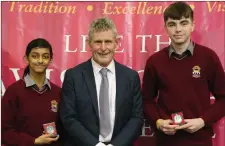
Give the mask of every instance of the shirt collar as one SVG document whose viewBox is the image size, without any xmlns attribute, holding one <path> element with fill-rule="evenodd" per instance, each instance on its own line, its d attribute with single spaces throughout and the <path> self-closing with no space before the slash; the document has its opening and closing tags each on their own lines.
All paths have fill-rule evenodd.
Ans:
<svg viewBox="0 0 225 146">
<path fill-rule="evenodd" d="M 93 60 L 93 57 L 91 60 L 93 68 L 93 70 L 95 74 L 98 73 L 99 73 L 99 71 L 103 68 L 105 67 L 100 66 L 98 63 Z M 106 67 L 111 73 L 115 74 L 115 63 L 113 59 L 107 67 Z"/>
<path fill-rule="evenodd" d="M 27 74 L 24 78 L 24 79 L 26 86 L 26 87 L 30 87 L 31 86 L 36 85 L 34 81 L 33 82 L 33 78 L 32 80 L 29 74 Z M 46 77 L 43 85 L 43 86 L 47 85 L 49 88 L 50 90 L 51 88 L 50 83 L 48 79 Z"/>
<path fill-rule="evenodd" d="M 191 54 L 193 57 L 194 47 L 195 45 L 194 44 L 191 40 L 187 48 L 185 49 L 188 50 Z M 169 50 L 169 59 L 174 51 L 175 53 L 175 51 L 172 45 L 170 45 Z"/>
</svg>

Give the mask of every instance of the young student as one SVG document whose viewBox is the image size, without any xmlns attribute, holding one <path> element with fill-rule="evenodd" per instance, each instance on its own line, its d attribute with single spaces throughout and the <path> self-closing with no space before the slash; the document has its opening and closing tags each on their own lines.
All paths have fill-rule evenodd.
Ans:
<svg viewBox="0 0 225 146">
<path fill-rule="evenodd" d="M 50 82 L 46 77 L 46 70 L 53 58 L 53 53 L 52 48 L 48 41 L 42 38 L 38 38 L 31 41 L 28 45 L 26 49 L 25 58 L 28 65 L 25 69 L 24 73 L 23 78 L 17 81 L 8 87 L 2 99 L 2 140 L 5 145 L 16 146 L 28 146 L 41 145 L 56 146 L 60 145 L 59 142 L 59 135 L 48 134 L 44 132 L 43 124 L 55 122 L 58 129 L 59 125 L 58 106 L 60 99 L 60 87 Z"/>
<path fill-rule="evenodd" d="M 225 76 L 223 68 L 218 57 L 214 51 L 206 47 L 196 43 L 191 40 L 191 34 L 194 29 L 194 23 L 193 12 L 190 6 L 183 2 L 175 2 L 166 9 L 164 13 L 164 17 L 165 29 L 171 40 L 171 45 L 149 57 L 146 64 L 143 79 L 143 83 L 144 109 L 146 117 L 150 121 L 152 126 L 156 129 L 157 146 L 212 146 L 212 139 L 213 133 L 212 124 L 225 116 Z M 210 93 L 212 93 L 216 99 L 216 101 L 212 106 L 210 103 Z M 154 102 L 157 97 L 158 102 Z M 178 122 L 175 125 L 174 122 Z M 173 114 L 175 118 L 173 119 Z"/>
</svg>

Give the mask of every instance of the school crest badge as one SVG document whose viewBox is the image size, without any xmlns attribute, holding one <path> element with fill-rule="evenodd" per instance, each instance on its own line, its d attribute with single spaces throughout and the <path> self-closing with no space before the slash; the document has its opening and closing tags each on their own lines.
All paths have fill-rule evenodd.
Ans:
<svg viewBox="0 0 225 146">
<path fill-rule="evenodd" d="M 201 77 L 201 73 L 200 72 L 201 68 L 199 66 L 195 66 L 191 69 L 193 70 L 192 73 L 192 77 L 197 78 Z"/>
<path fill-rule="evenodd" d="M 58 104 L 56 100 L 52 100 L 51 103 L 51 109 L 53 112 L 57 112 L 58 110 Z"/>
</svg>

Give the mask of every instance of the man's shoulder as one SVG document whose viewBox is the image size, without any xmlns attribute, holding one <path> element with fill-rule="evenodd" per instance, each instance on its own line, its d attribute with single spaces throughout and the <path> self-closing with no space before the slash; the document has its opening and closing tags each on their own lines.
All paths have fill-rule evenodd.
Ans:
<svg viewBox="0 0 225 146">
<path fill-rule="evenodd" d="M 90 60 L 86 61 L 74 66 L 75 67 L 70 68 L 66 70 L 67 74 L 71 74 L 78 73 L 82 72 L 83 69 L 87 67 L 88 63 L 91 63 L 88 61 Z"/>
<path fill-rule="evenodd" d="M 134 72 L 136 71 L 131 68 L 121 63 L 115 61 L 115 65 L 122 69 L 124 69 L 126 71 Z"/>
<path fill-rule="evenodd" d="M 123 72 L 124 74 L 128 75 L 131 74 L 129 75 L 134 75 L 138 74 L 137 71 L 127 66 L 115 61 L 115 65 L 118 66 L 115 68 Z"/>
</svg>

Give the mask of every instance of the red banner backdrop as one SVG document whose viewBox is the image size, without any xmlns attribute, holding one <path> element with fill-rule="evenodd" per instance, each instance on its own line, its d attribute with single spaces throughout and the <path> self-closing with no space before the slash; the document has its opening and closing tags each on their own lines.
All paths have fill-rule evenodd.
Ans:
<svg viewBox="0 0 225 146">
<path fill-rule="evenodd" d="M 121 44 L 115 55 L 116 60 L 138 71 L 142 80 L 143 71 L 147 58 L 170 43 L 168 36 L 164 33 L 163 11 L 172 2 L 45 2 L 2 2 L 2 61 L 1 96 L 5 94 L 5 89 L 13 82 L 19 79 L 22 75 L 25 64 L 23 58 L 25 51 L 26 45 L 33 39 L 40 37 L 46 38 L 53 46 L 54 56 L 53 62 L 47 71 L 47 77 L 55 83 L 61 86 L 64 78 L 65 70 L 78 64 L 86 60 L 90 57 L 90 53 L 85 45 L 85 40 L 87 36 L 89 24 L 95 19 L 102 16 L 107 16 L 114 20 L 121 38 Z M 225 39 L 224 34 L 225 2 L 187 2 L 194 9 L 195 29 L 192 37 L 195 42 L 202 44 L 211 48 L 217 53 L 224 67 L 224 57 Z M 146 121 L 140 139 L 136 142 L 136 146 L 154 146 L 154 136 L 149 125 Z M 225 129 L 224 118 L 215 124 L 215 134 L 213 137 L 214 146 L 225 146 Z"/>
</svg>

